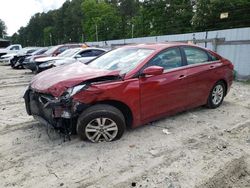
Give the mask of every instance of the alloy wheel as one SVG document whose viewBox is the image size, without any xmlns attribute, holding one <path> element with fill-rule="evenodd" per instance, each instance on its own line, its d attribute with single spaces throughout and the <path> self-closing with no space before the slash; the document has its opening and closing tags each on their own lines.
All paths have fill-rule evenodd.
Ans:
<svg viewBox="0 0 250 188">
<path fill-rule="evenodd" d="M 117 125 L 112 119 L 108 118 L 100 117 L 101 118 L 96 118 L 89 122 L 86 127 L 85 129 L 85 133 L 88 139 L 92 142 L 100 142 L 104 141 L 109 142 L 115 139 L 117 135 L 118 131 L 118 127 Z"/>
<path fill-rule="evenodd" d="M 224 95 L 224 90 L 222 85 L 218 85 L 215 87 L 214 88 L 212 92 L 212 101 L 214 105 L 218 105 L 222 100 Z"/>
</svg>

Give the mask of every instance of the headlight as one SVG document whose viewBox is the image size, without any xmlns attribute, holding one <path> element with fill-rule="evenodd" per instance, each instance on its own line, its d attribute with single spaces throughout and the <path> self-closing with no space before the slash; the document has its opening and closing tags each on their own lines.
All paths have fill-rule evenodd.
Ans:
<svg viewBox="0 0 250 188">
<path fill-rule="evenodd" d="M 30 85 L 26 86 L 25 90 L 23 91 L 22 95 L 24 98 L 24 96 L 27 91 L 28 89 L 29 91 L 29 86 Z"/>
<path fill-rule="evenodd" d="M 84 85 L 78 85 L 74 87 L 70 88 L 68 88 L 64 94 L 63 93 L 62 97 L 67 98 L 67 99 L 71 97 L 80 91 L 86 88 L 86 84 L 82 84 Z"/>
<path fill-rule="evenodd" d="M 34 57 L 30 58 L 26 61 L 29 63 L 29 62 L 33 62 L 34 61 Z"/>
<path fill-rule="evenodd" d="M 50 62 L 43 63 L 40 65 L 39 66 L 40 68 L 44 68 L 49 67 L 53 65 L 54 65 L 55 61 L 48 61 Z"/>
</svg>

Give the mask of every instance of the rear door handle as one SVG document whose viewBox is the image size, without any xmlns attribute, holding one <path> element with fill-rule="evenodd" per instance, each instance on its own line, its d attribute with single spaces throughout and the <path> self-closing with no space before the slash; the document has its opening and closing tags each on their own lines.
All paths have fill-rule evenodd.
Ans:
<svg viewBox="0 0 250 188">
<path fill-rule="evenodd" d="M 181 75 L 180 74 L 179 79 L 183 79 L 185 76 L 186 75 Z"/>
</svg>

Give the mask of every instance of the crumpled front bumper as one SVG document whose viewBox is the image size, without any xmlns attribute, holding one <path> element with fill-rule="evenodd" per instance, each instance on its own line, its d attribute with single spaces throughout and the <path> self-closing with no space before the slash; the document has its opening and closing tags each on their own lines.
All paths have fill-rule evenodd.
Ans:
<svg viewBox="0 0 250 188">
<path fill-rule="evenodd" d="M 34 116 L 35 119 L 39 120 L 39 122 L 47 126 L 49 125 L 54 127 L 55 128 L 60 130 L 65 133 L 70 133 L 75 132 L 75 121 L 81 111 L 85 108 L 87 108 L 87 105 L 82 104 L 75 102 L 72 101 L 72 99 L 66 100 L 61 100 L 50 95 L 41 93 L 35 91 L 30 88 L 28 88 L 25 93 L 24 96 L 25 104 L 27 113 L 30 115 Z"/>
<path fill-rule="evenodd" d="M 70 103 L 66 104 L 63 104 L 60 100 L 56 99 L 52 96 L 36 92 L 30 89 L 27 89 L 24 95 L 26 110 L 29 115 L 33 115 L 34 116 L 43 118 L 45 120 L 56 128 L 61 127 L 60 122 L 59 124 L 61 118 L 68 119 L 72 118 L 71 113 L 71 105 Z"/>
</svg>

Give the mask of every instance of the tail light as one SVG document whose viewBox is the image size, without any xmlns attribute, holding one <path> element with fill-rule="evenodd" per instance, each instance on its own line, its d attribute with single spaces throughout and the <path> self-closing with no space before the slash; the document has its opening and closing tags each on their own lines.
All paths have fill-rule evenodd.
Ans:
<svg viewBox="0 0 250 188">
<path fill-rule="evenodd" d="M 234 70 L 234 66 L 230 61 L 229 63 L 229 68 L 233 70 Z"/>
<path fill-rule="evenodd" d="M 228 65 L 228 67 L 232 70 L 234 70 L 234 66 L 232 62 L 231 61 L 227 59 L 223 59 L 222 62 L 226 64 L 224 65 Z"/>
</svg>

